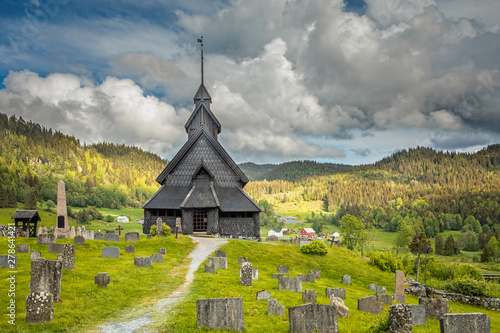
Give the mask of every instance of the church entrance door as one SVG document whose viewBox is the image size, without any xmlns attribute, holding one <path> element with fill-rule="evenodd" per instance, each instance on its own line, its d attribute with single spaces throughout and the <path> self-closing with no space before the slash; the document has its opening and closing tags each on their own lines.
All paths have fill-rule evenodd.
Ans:
<svg viewBox="0 0 500 333">
<path fill-rule="evenodd" d="M 194 214 L 193 223 L 193 231 L 196 232 L 205 232 L 207 231 L 207 227 L 208 217 L 207 210 L 195 210 Z"/>
</svg>

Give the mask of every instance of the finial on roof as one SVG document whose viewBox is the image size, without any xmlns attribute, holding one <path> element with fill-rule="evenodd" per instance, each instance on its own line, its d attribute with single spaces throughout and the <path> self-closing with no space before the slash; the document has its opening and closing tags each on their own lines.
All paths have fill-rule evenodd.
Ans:
<svg viewBox="0 0 500 333">
<path fill-rule="evenodd" d="M 204 81 L 204 77 L 203 60 L 204 60 L 203 53 L 203 36 L 197 40 L 201 45 L 201 82 L 203 85 Z"/>
</svg>

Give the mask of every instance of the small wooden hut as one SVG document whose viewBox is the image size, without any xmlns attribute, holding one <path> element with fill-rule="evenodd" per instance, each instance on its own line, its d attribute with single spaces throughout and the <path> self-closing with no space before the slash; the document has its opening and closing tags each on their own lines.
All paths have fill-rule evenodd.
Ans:
<svg viewBox="0 0 500 333">
<path fill-rule="evenodd" d="M 22 230 L 28 232 L 29 237 L 37 237 L 37 223 L 42 220 L 36 210 L 17 210 L 11 218 L 15 220 L 15 228 L 19 228 L 20 223 L 22 223 Z"/>
</svg>

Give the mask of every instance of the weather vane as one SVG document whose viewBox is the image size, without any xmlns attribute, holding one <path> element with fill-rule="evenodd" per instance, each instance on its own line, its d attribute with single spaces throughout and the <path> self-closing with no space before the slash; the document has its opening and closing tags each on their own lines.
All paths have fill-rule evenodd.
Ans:
<svg viewBox="0 0 500 333">
<path fill-rule="evenodd" d="M 202 44 L 201 45 L 201 82 L 203 85 L 204 81 L 204 77 L 203 62 L 203 36 L 200 37 L 202 38 L 197 39 L 198 43 Z"/>
</svg>

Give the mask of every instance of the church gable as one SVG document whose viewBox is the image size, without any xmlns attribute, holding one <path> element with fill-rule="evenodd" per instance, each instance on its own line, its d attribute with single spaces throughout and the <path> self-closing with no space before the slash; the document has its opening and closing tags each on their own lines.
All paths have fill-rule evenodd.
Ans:
<svg viewBox="0 0 500 333">
<path fill-rule="evenodd" d="M 215 116 L 206 105 L 203 101 L 196 108 L 193 112 L 188 120 L 185 125 L 186 132 L 188 133 L 188 139 L 192 137 L 199 127 L 205 126 L 212 135 L 217 139 L 217 135 L 221 132 L 221 126 L 219 122 Z"/>
</svg>

